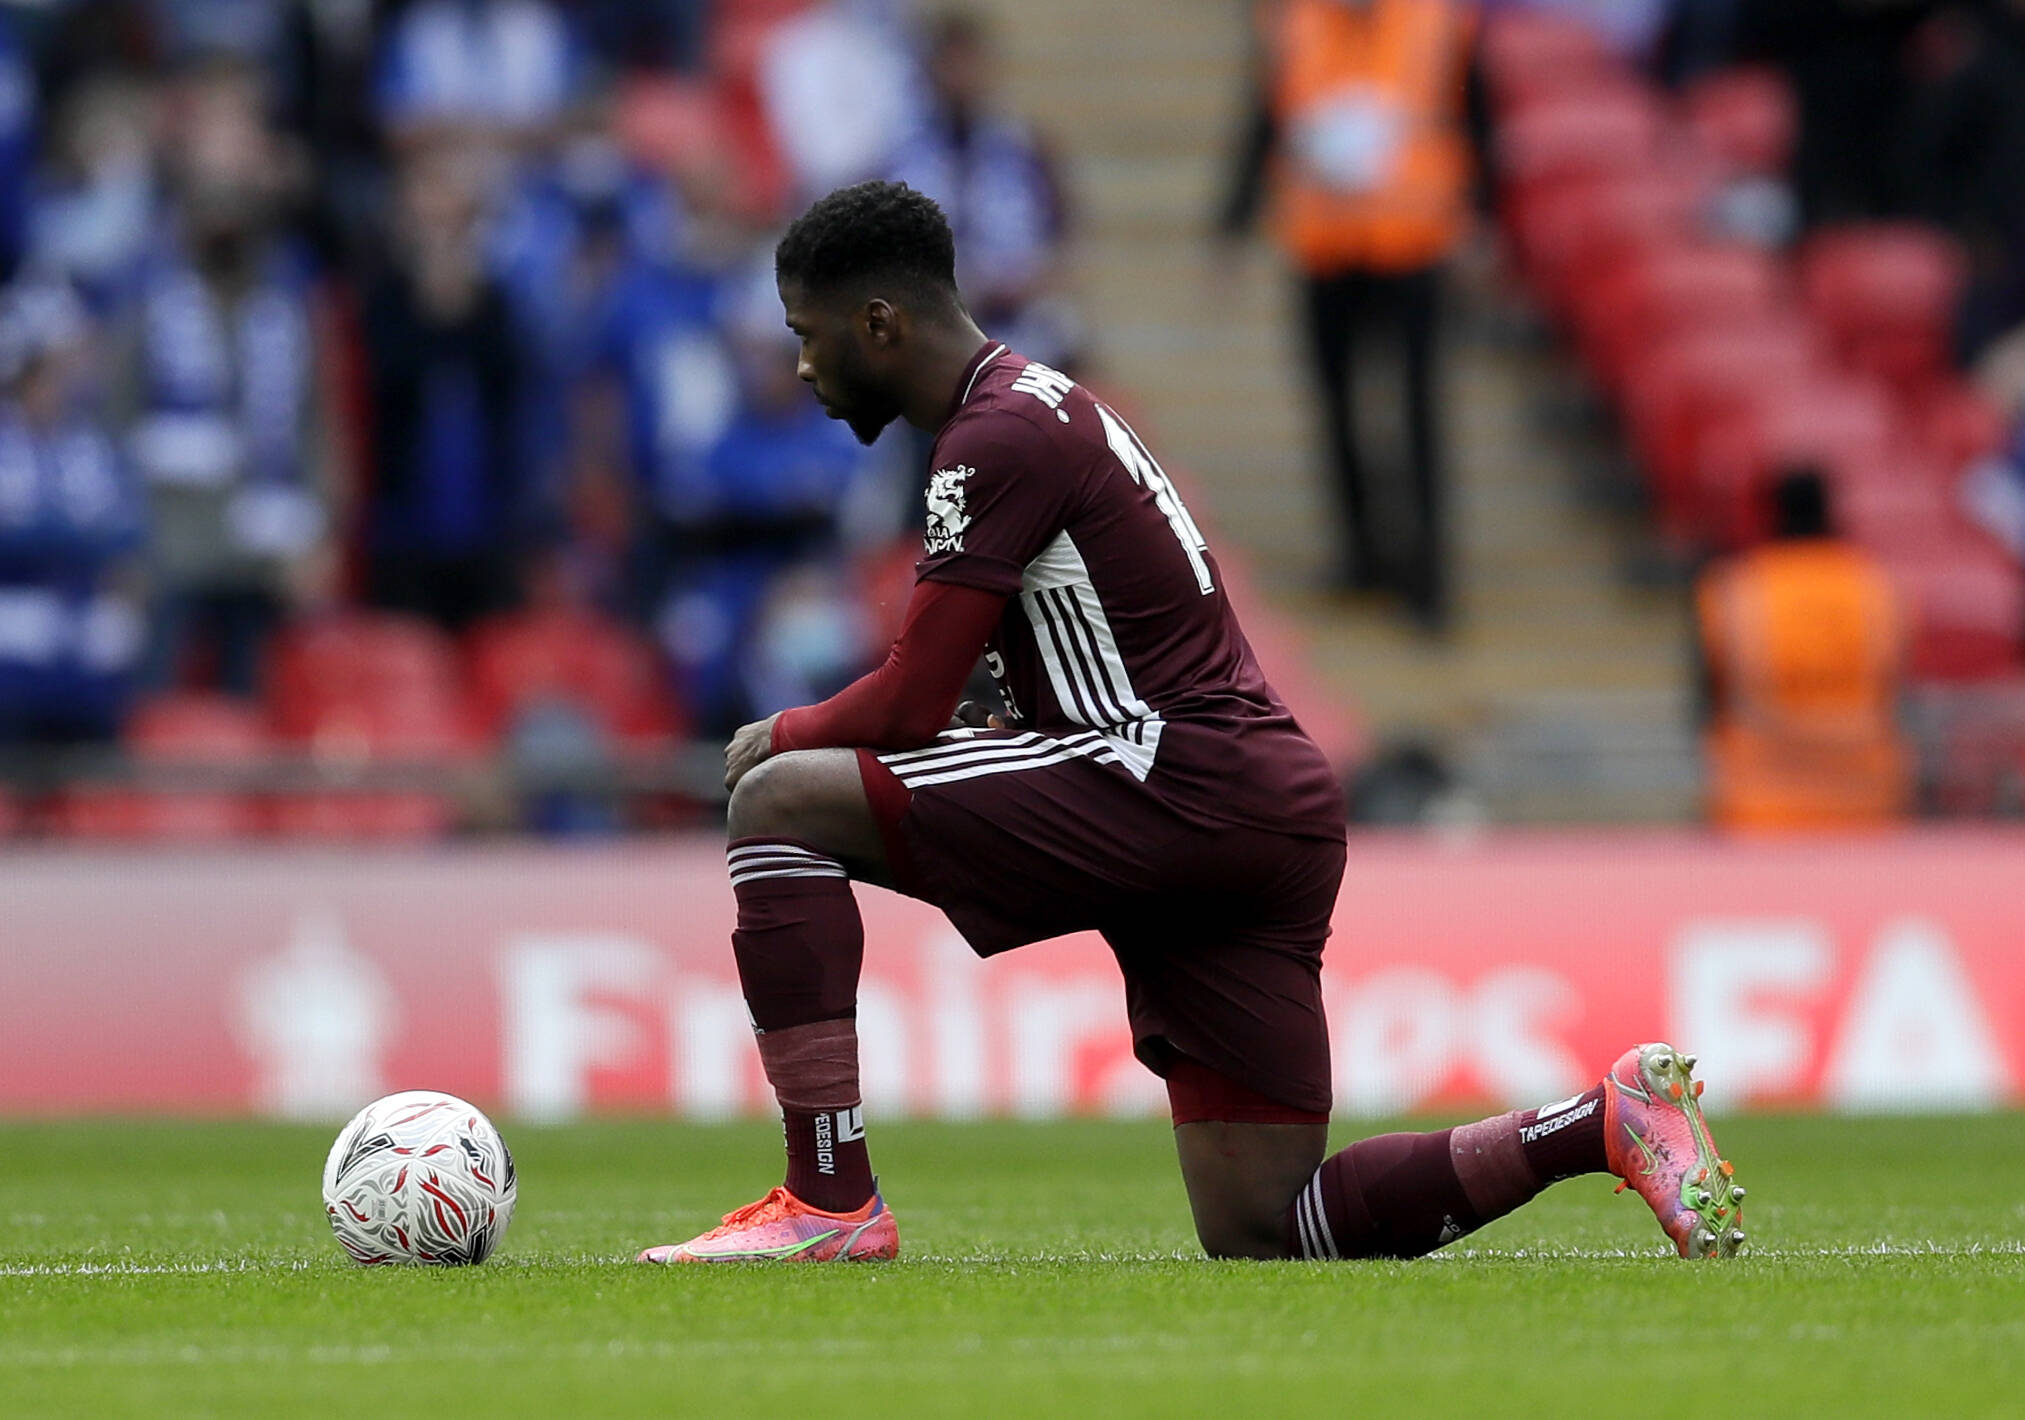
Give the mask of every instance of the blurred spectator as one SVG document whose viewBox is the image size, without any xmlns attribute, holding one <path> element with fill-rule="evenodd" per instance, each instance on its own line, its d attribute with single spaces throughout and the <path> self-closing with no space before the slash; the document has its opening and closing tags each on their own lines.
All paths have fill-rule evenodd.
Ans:
<svg viewBox="0 0 2025 1420">
<path fill-rule="evenodd" d="M 62 287 L 16 288 L 0 294 L 0 742 L 70 742 L 112 738 L 123 717 L 143 639 L 135 573 L 143 522 L 142 498 L 113 441 L 92 410 L 84 311 Z"/>
<path fill-rule="evenodd" d="M 660 664 L 650 644 L 586 604 L 559 559 L 539 557 L 529 564 L 526 609 L 485 623 L 469 637 L 473 707 L 483 731 L 496 738 L 523 779 L 539 782 L 578 777 L 592 781 L 607 775 L 624 752 L 665 754 L 678 730 Z M 564 834 L 611 831 L 622 819 L 611 796 L 588 789 L 564 788 L 535 792 L 522 805 L 522 822 L 539 833 Z"/>
<path fill-rule="evenodd" d="M 2025 316 L 2025 8 L 2005 4 L 1984 15 L 1951 5 L 1913 33 L 1906 51 L 1909 93 L 1896 136 L 1896 192 L 1907 214 L 1943 225 L 1965 242 L 1973 267 L 1972 288 L 1965 309 L 1963 344 L 1972 355 Z"/>
<path fill-rule="evenodd" d="M 161 57 L 172 64 L 206 56 L 230 55 L 271 73 L 279 67 L 297 12 L 308 7 L 306 3 L 276 3 L 272 0 L 151 0 L 153 36 Z"/>
<path fill-rule="evenodd" d="M 21 258 L 25 241 L 29 178 L 35 140 L 36 96 L 33 70 L 8 13 L 0 9 L 0 284 L 11 279 Z"/>
<path fill-rule="evenodd" d="M 1905 39 L 1932 7 L 1924 0 L 1738 0 L 1737 41 L 1743 51 L 1780 63 L 1793 78 L 1801 108 L 1801 133 L 1794 178 L 1808 223 L 1860 219 L 1894 213 L 1897 196 L 1892 156 L 1906 89 Z"/>
<path fill-rule="evenodd" d="M 871 458 L 839 423 L 829 420 L 796 380 L 794 344 L 782 321 L 770 279 L 758 279 L 750 262 L 732 272 L 699 265 L 639 267 L 620 290 L 607 349 L 611 367 L 622 382 L 627 444 L 638 509 L 633 537 L 633 597 L 675 666 L 681 692 L 699 729 L 716 733 L 845 683 L 861 666 L 865 637 L 854 605 L 828 574 L 793 575 L 837 556 L 849 502 L 867 484 Z"/>
<path fill-rule="evenodd" d="M 363 510 L 366 600 L 377 608 L 419 614 L 454 632 L 514 601 L 517 561 L 526 528 L 528 483 L 520 418 L 526 381 L 519 342 L 503 289 L 485 268 L 478 178 L 468 152 L 451 147 L 411 150 L 397 178 L 395 225 L 388 268 L 365 296 L 363 326 L 370 383 L 369 490 Z"/>
<path fill-rule="evenodd" d="M 1910 797 L 1910 762 L 1896 722 L 1905 643 L 1902 609 L 1886 575 L 1866 552 L 1834 535 L 1825 480 L 1813 470 L 1783 476 L 1774 487 L 1774 540 L 1708 570 L 1696 588 L 1705 706 L 1710 818 L 1729 828 L 1788 830 L 1883 823 L 1904 813 Z"/>
<path fill-rule="evenodd" d="M 885 18 L 886 7 L 875 0 L 824 0 L 777 26 L 767 40 L 756 77 L 769 126 L 794 178 L 794 208 L 834 188 L 875 176 L 903 136 L 915 126 L 921 106 L 913 69 L 902 36 Z"/>
<path fill-rule="evenodd" d="M 705 0 L 579 0 L 575 8 L 587 42 L 604 62 L 615 69 L 689 72 L 700 66 L 711 7 Z"/>
<path fill-rule="evenodd" d="M 128 341 L 124 396 L 133 405 L 132 453 L 151 493 L 157 622 L 151 681 L 174 685 L 189 675 L 193 650 L 209 651 L 217 685 L 237 695 L 255 693 L 261 652 L 283 609 L 292 578 L 313 572 L 326 525 L 317 460 L 332 449 L 319 419 L 319 342 L 305 262 L 277 230 L 292 175 L 289 154 L 267 121 L 259 75 L 236 62 L 211 61 L 188 75 L 180 88 L 170 158 L 175 207 L 149 259 Z"/>
<path fill-rule="evenodd" d="M 1054 163 L 1028 126 L 998 111 L 996 57 L 984 20 L 969 11 L 952 11 L 936 20 L 927 34 L 926 71 L 931 102 L 923 124 L 897 149 L 887 173 L 934 198 L 947 214 L 957 242 L 959 286 L 979 325 L 1023 354 L 1060 369 L 1074 370 L 1081 338 L 1073 310 L 1058 292 L 1067 224 L 1062 192 Z"/>
<path fill-rule="evenodd" d="M 682 213 L 669 188 L 632 163 L 601 125 L 586 122 L 568 135 L 553 156 L 526 166 L 487 231 L 488 263 L 502 284 L 514 317 L 515 338 L 525 369 L 518 435 L 531 498 L 552 501 L 563 485 L 567 465 L 570 397 L 593 360 L 621 279 L 635 262 L 665 260 L 675 252 Z"/>
<path fill-rule="evenodd" d="M 382 122 L 396 138 L 444 128 L 490 134 L 510 142 L 538 137 L 560 120 L 581 79 L 582 57 L 570 29 L 555 7 L 540 0 L 418 0 L 391 22 L 383 43 L 376 98 Z"/>
<path fill-rule="evenodd" d="M 152 89 L 135 80 L 105 73 L 80 82 L 57 111 L 50 159 L 37 181 L 33 210 L 28 220 L 30 266 L 40 274 L 67 277 L 101 315 L 112 314 L 131 297 L 157 224 L 157 190 L 152 128 L 157 107 Z"/>
<path fill-rule="evenodd" d="M 1466 9 L 1452 0 L 1291 0 L 1271 10 L 1265 67 L 1219 227 L 1230 238 L 1250 225 L 1269 167 L 1277 190 L 1278 236 L 1299 273 L 1309 349 L 1323 420 L 1323 439 L 1339 494 L 1342 539 L 1333 580 L 1350 589 L 1391 585 L 1404 594 L 1424 628 L 1442 630 L 1448 614 L 1437 380 L 1442 268 L 1467 229 L 1471 164 L 1463 124 L 1463 78 L 1469 27 Z M 1398 345 L 1404 357 L 1409 515 L 1387 537 L 1368 450 L 1355 428 L 1355 377 L 1359 342 L 1375 336 Z"/>
<path fill-rule="evenodd" d="M 1671 27 L 1664 44 L 1667 76 L 1679 81 L 1687 81 L 1731 64 L 1738 55 L 1741 12 L 1748 0 L 1675 0 Z"/>
</svg>

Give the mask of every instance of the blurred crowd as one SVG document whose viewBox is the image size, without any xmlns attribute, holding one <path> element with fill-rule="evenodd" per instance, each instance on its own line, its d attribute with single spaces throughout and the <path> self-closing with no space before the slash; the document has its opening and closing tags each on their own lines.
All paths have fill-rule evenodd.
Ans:
<svg viewBox="0 0 2025 1420">
<path fill-rule="evenodd" d="M 1215 226 L 1229 240 L 1266 210 L 1291 271 L 1338 536 L 1329 582 L 1346 592 L 1391 594 L 1430 636 L 1450 628 L 1442 316 L 1452 269 L 1491 226 L 1510 273 L 1584 370 L 1601 418 L 1629 454 L 1622 490 L 1652 510 L 1658 569 L 1699 573 L 1695 608 L 1711 816 L 1730 825 L 1780 828 L 1876 823 L 1926 805 L 1981 808 L 2025 794 L 2025 717 L 1988 707 L 2025 705 L 2025 3 L 1999 0 L 1277 0 L 1257 7 L 1250 99 Z M 1403 438 L 1373 438 L 1365 382 L 1391 372 Z M 1904 717 L 1907 690 L 1939 713 L 1915 756 Z M 1961 706 L 2002 731 L 1971 746 L 1947 724 Z M 1943 787 L 1970 760 L 1967 792 Z"/>
<path fill-rule="evenodd" d="M 318 709 L 287 701 L 286 664 L 335 651 L 393 665 L 420 643 L 464 685 L 512 701 L 514 665 L 550 699 L 585 698 L 589 678 L 556 670 L 585 645 L 612 643 L 649 668 L 641 722 L 703 737 L 838 688 L 884 651 L 883 588 L 908 560 L 920 458 L 900 432 L 865 450 L 800 389 L 770 276 L 774 235 L 815 194 L 868 176 L 902 177 L 942 201 L 957 230 L 964 286 L 985 325 L 1037 358 L 1074 367 L 1079 337 L 1060 282 L 1067 220 L 1053 164 L 1032 130 L 999 105 L 991 34 L 962 11 L 924 19 L 879 0 L 47 0 L 0 4 L 0 749 L 113 742 L 135 728 L 231 719 L 263 735 L 325 736 Z M 361 669 L 346 732 L 380 733 L 390 713 L 385 669 Z M 512 705 L 487 728 L 515 734 Z"/>
<path fill-rule="evenodd" d="M 1495 204 L 1523 280 L 1570 342 L 1625 443 L 1666 553 L 1698 571 L 1695 612 L 1710 812 L 1719 823 L 1751 828 L 1843 827 L 1889 821 L 1912 811 L 2018 813 L 2025 779 L 2025 364 L 2025 6 L 2006 0 L 1690 0 L 1675 5 L 1507 5 L 1487 23 L 1481 55 Z"/>
</svg>

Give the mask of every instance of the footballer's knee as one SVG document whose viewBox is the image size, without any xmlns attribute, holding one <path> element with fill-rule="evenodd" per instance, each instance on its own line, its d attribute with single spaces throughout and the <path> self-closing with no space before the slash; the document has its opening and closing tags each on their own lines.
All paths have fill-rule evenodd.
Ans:
<svg viewBox="0 0 2025 1420">
<path fill-rule="evenodd" d="M 851 750 L 824 749 L 787 752 L 760 762 L 739 780 L 731 795 L 727 816 L 728 835 L 734 839 L 786 839 L 803 843 L 840 858 L 858 875 L 884 880 L 884 852 L 859 773 L 857 757 Z"/>
<path fill-rule="evenodd" d="M 764 760 L 740 778 L 731 795 L 727 816 L 728 829 L 732 838 L 799 837 L 802 822 L 807 816 L 807 790 L 797 764 L 802 755 L 791 752 Z"/>
<path fill-rule="evenodd" d="M 1232 1217 L 1214 1219 L 1196 1218 L 1197 1238 L 1207 1257 L 1213 1260 L 1280 1260 L 1291 1256 L 1286 1245 L 1282 1218 L 1275 1216 L 1268 1219 Z"/>
<path fill-rule="evenodd" d="M 1287 1209 L 1319 1165 L 1326 1146 L 1327 1124 L 1259 1124 L 1206 1121 L 1178 1124 L 1174 1130 L 1178 1155 L 1198 1238 L 1211 1258 L 1275 1259 L 1289 1257 Z"/>
</svg>

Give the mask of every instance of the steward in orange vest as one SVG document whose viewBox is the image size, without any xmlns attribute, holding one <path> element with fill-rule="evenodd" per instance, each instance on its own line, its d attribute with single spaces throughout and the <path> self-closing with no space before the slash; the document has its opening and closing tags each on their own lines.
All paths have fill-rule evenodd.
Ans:
<svg viewBox="0 0 2025 1420">
<path fill-rule="evenodd" d="M 1279 0 L 1257 8 L 1261 57 L 1251 111 L 1218 227 L 1226 239 L 1247 228 L 1270 182 L 1276 234 L 1295 268 L 1325 452 L 1340 514 L 1340 543 L 1328 578 L 1337 588 L 1396 590 L 1428 632 L 1445 630 L 1448 613 L 1439 383 L 1441 269 L 1469 225 L 1472 163 L 1465 121 L 1470 21 L 1459 0 Z M 1403 373 L 1407 464 L 1398 478 L 1381 478 L 1357 431 L 1354 381 L 1365 342 L 1393 344 Z M 1406 495 L 1376 507 L 1395 488 Z"/>
<path fill-rule="evenodd" d="M 1724 827 L 1766 830 L 1815 829 L 1883 824 L 1904 815 L 1910 794 L 1910 758 L 1895 721 L 1905 635 L 1898 599 L 1884 573 L 1863 550 L 1830 535 L 1826 492 L 1820 476 L 1803 472 L 1783 478 L 1775 491 L 1778 530 L 1773 541 L 1711 568 L 1697 587 L 1698 624 L 1711 713 L 1705 736 L 1710 818 Z"/>
<path fill-rule="evenodd" d="M 1430 267 L 1449 256 L 1466 228 L 1473 165 L 1462 119 L 1469 22 L 1463 7 L 1450 0 L 1283 0 L 1272 23 L 1270 100 L 1281 138 L 1277 183 L 1277 225 L 1280 242 L 1300 269 L 1320 276 L 1349 269 L 1398 273 Z"/>
</svg>

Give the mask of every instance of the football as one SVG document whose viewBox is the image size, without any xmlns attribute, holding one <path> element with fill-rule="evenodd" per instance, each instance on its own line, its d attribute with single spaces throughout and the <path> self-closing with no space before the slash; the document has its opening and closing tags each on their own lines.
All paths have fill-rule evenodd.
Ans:
<svg viewBox="0 0 2025 1420">
<path fill-rule="evenodd" d="M 359 1265 L 391 1264 L 466 1265 L 481 1263 L 496 1249 L 511 1220 L 517 1197 L 515 1165 L 502 1137 L 483 1112 L 458 1097 L 435 1091 L 406 1091 L 382 1097 L 359 1112 L 340 1132 L 326 1160 L 322 1186 L 327 1215 L 339 1243 Z"/>
</svg>

